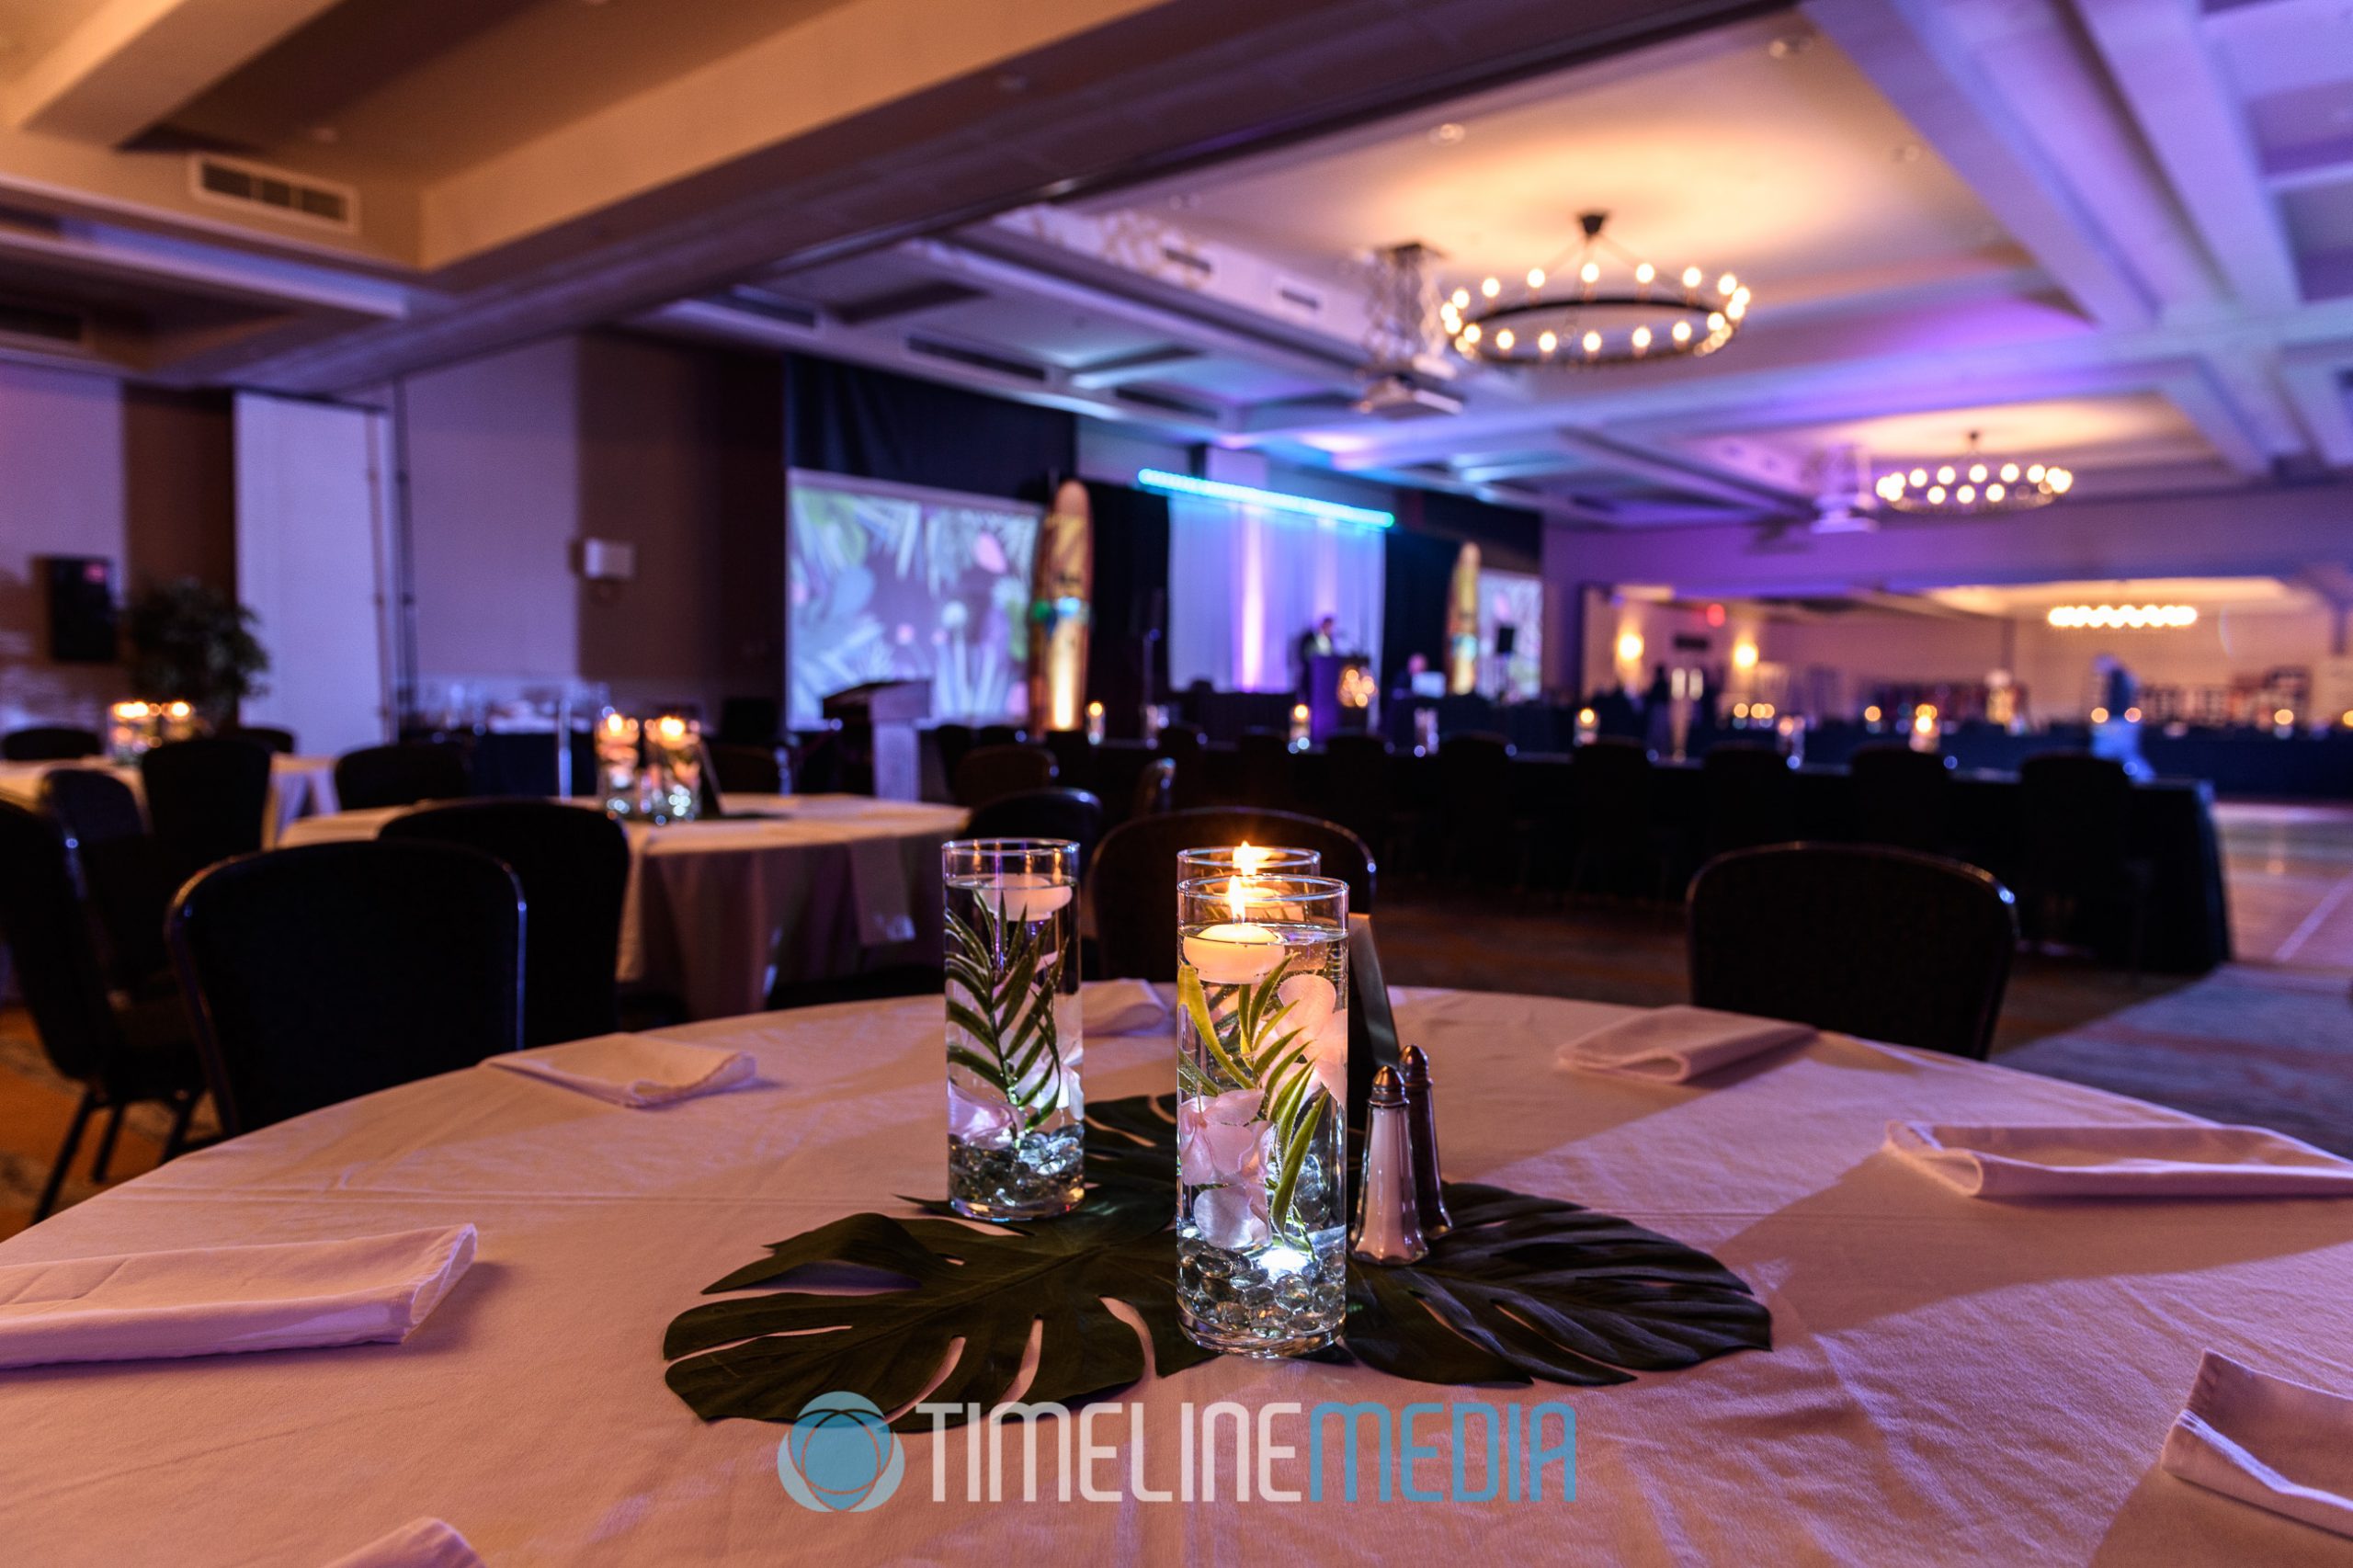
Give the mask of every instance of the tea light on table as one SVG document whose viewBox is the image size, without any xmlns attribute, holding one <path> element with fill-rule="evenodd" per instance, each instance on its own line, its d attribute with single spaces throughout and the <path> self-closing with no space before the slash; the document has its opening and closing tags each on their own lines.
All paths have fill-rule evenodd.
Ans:
<svg viewBox="0 0 2353 1568">
<path fill-rule="evenodd" d="M 1245 919 L 1252 886 L 1246 869 L 1228 881 L 1227 901 L 1233 920 L 1208 926 L 1198 934 L 1184 937 L 1182 943 L 1183 957 L 1207 984 L 1244 984 L 1253 983 L 1272 971 L 1283 956 L 1283 942 L 1279 933 Z M 1243 867 L 1245 856 L 1264 856 L 1245 845 L 1234 850 L 1235 865 Z"/>
</svg>

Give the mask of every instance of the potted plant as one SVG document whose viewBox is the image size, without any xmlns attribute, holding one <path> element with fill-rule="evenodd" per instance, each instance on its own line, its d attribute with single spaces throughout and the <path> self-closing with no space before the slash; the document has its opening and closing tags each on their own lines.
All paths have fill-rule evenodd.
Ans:
<svg viewBox="0 0 2353 1568">
<path fill-rule="evenodd" d="M 238 702 L 267 689 L 261 678 L 269 669 L 268 655 L 253 632 L 256 614 L 229 595 L 189 578 L 148 587 L 132 600 L 128 615 L 129 670 L 134 693 L 154 701 L 186 700 L 210 723 L 216 725 L 234 717 Z"/>
</svg>

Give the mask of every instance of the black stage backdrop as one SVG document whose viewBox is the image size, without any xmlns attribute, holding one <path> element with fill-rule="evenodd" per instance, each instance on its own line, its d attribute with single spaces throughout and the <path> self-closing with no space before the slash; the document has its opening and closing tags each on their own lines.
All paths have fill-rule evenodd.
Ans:
<svg viewBox="0 0 2353 1568">
<path fill-rule="evenodd" d="M 1456 540 L 1396 528 L 1384 536 L 1382 659 L 1381 679 L 1383 694 L 1393 693 L 1402 683 L 1408 655 L 1423 653 L 1432 670 L 1444 669 L 1446 623 L 1449 585 L 1460 546 Z"/>
<path fill-rule="evenodd" d="M 1048 477 L 1071 473 L 1076 468 L 1076 415 L 1066 412 L 1035 407 L 857 366 L 797 355 L 786 358 L 787 461 L 792 467 L 983 495 L 1046 500 Z"/>
<path fill-rule="evenodd" d="M 1167 689 L 1166 629 L 1169 579 L 1171 574 L 1169 506 L 1165 496 L 1114 484 L 1086 483 L 1093 522 L 1094 571 L 1087 698 L 1104 704 L 1108 732 L 1114 736 L 1139 736 L 1142 703 Z"/>
</svg>

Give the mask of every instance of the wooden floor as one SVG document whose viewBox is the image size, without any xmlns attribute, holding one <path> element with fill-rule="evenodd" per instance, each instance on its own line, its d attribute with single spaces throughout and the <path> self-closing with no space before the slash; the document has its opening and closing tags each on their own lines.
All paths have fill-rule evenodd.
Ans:
<svg viewBox="0 0 2353 1568">
<path fill-rule="evenodd" d="M 2139 983 L 2074 960 L 2023 954 L 2005 1006 L 1995 1049 L 2005 1064 L 2109 1088 L 2223 1120 L 2271 1126 L 2353 1155 L 2353 806 L 2230 804 L 2219 808 L 2237 961 L 2195 982 L 2153 976 Z M 1683 942 L 1678 913 L 1597 900 L 1571 906 L 1444 890 L 1393 878 L 1382 884 L 1381 949 L 1392 983 L 1531 992 L 1650 1006 L 1685 1000 Z M 72 1113 L 76 1091 L 47 1068 L 21 1008 L 0 1009 L 0 1237 L 22 1229 Z M 165 1127 L 160 1111 L 133 1113 L 110 1173 L 117 1181 L 153 1167 Z M 90 1194 L 87 1142 L 66 1195 L 71 1201 Z"/>
</svg>

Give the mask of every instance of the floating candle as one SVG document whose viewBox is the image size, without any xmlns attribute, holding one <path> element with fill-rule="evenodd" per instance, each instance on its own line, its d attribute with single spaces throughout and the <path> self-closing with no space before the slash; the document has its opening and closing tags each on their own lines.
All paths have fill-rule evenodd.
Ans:
<svg viewBox="0 0 2353 1568">
<path fill-rule="evenodd" d="M 1279 932 L 1246 920 L 1247 905 L 1256 888 L 1245 869 L 1228 881 L 1225 897 L 1233 919 L 1182 938 L 1183 957 L 1207 984 L 1244 984 L 1253 983 L 1272 971 L 1282 957 L 1284 944 Z M 1242 869 L 1245 857 L 1262 858 L 1267 852 L 1244 845 L 1233 851 L 1234 864 Z"/>
</svg>

